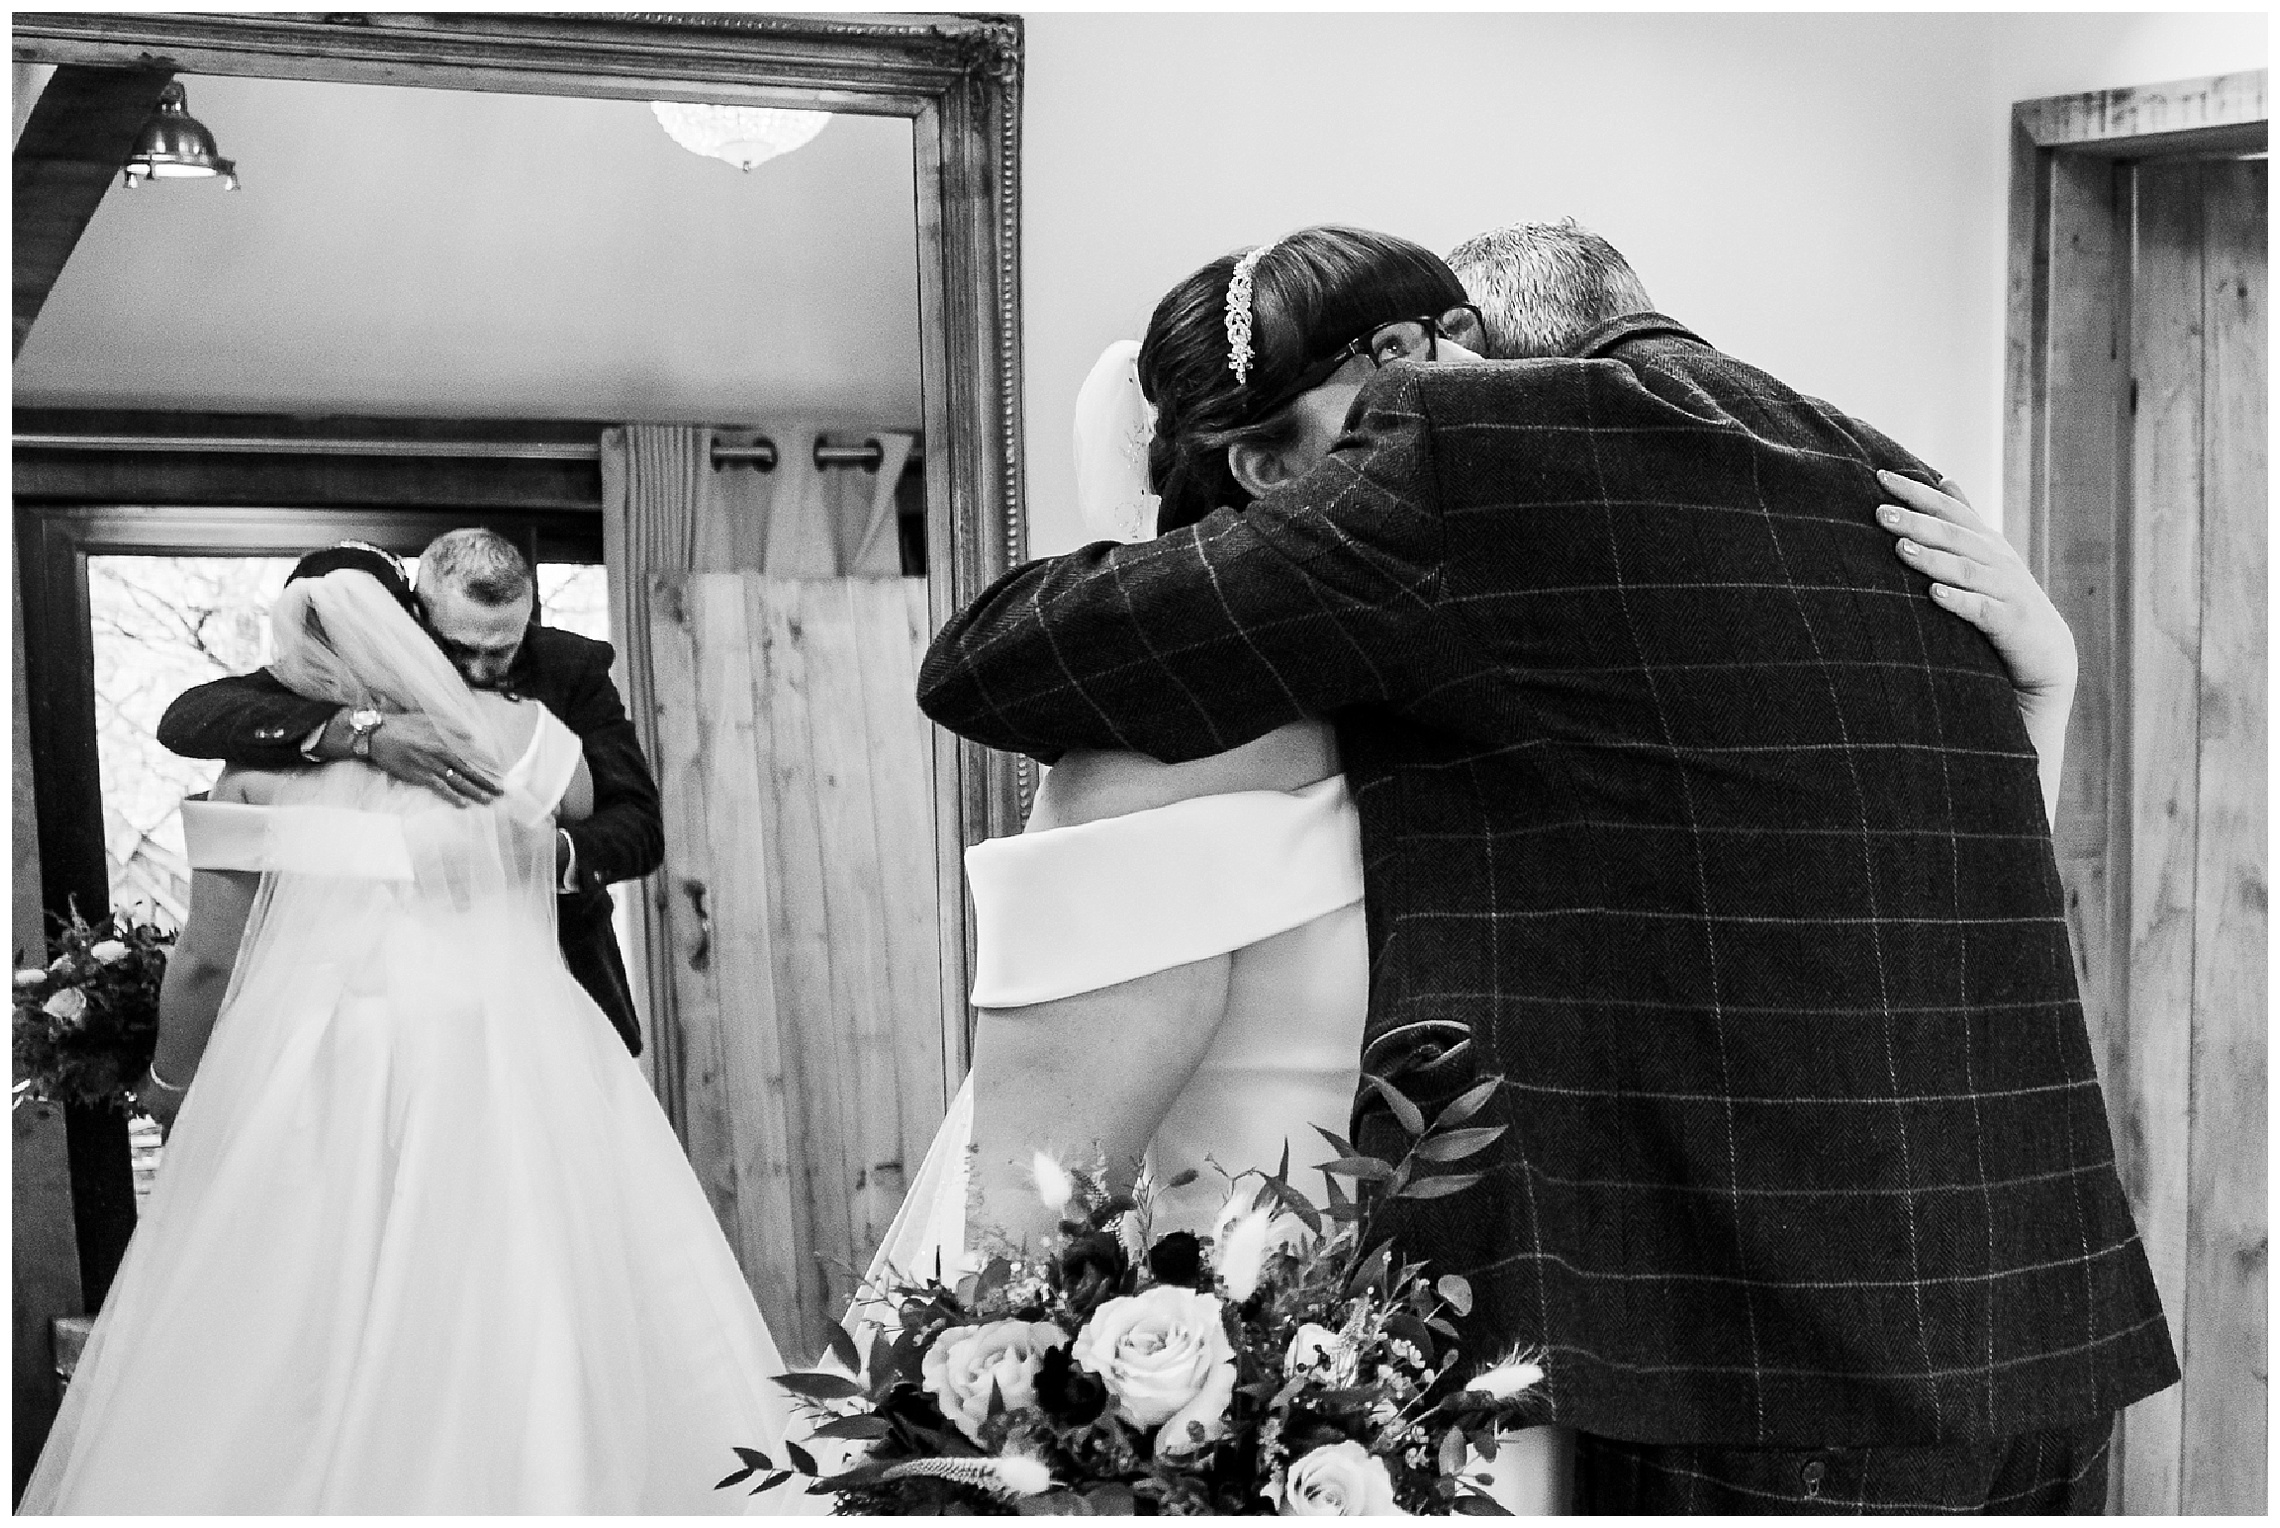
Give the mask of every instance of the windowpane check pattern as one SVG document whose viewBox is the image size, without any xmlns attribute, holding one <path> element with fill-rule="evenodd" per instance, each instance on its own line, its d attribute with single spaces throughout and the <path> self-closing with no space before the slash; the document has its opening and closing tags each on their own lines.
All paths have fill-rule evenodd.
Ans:
<svg viewBox="0 0 2280 1528">
<path fill-rule="evenodd" d="M 1877 467 L 1936 476 L 1875 431 L 1645 314 L 1604 328 L 1577 360 L 1381 370 L 1331 462 L 1296 486 L 1144 545 L 1090 549 L 1009 573 L 942 631 L 922 675 L 921 702 L 940 723 L 987 744 L 1049 758 L 1078 745 L 1194 759 L 1306 715 L 1332 719 L 1363 820 L 1373 1002 L 1364 1063 L 1432 1108 L 1491 1073 L 1506 1081 L 1482 1122 L 1509 1126 L 1480 1187 L 1419 1205 L 1401 1227 L 1411 1249 L 1474 1279 L 1473 1344 L 1544 1343 L 1556 1417 L 1593 1433 L 1710 1444 L 1935 1442 L 2053 1428 L 2112 1411 L 2175 1377 L 2166 1328 L 2113 1162 L 2031 750 L 1994 649 L 1935 605 L 1874 522 Z M 1365 1149 L 1399 1144 L 1382 1108 L 1356 1119 Z"/>
</svg>

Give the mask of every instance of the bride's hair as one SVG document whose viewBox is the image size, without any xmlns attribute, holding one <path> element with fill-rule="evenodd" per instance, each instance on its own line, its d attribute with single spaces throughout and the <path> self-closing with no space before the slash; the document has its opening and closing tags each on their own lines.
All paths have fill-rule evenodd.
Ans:
<svg viewBox="0 0 2280 1528">
<path fill-rule="evenodd" d="M 1296 430 L 1287 389 L 1307 368 L 1378 323 L 1442 312 L 1467 300 L 1463 285 L 1437 254 L 1409 240 L 1358 228 L 1324 225 L 1295 232 L 1262 249 L 1249 263 L 1252 356 L 1240 376 L 1230 365 L 1228 290 L 1246 256 L 1232 253 L 1212 261 L 1174 287 L 1156 307 L 1137 361 L 1142 390 L 1158 412 L 1147 459 L 1150 488 L 1161 497 L 1158 533 L 1196 522 L 1221 505 L 1244 506 L 1252 496 L 1236 482 L 1227 464 L 1227 447 L 1247 442 L 1274 448 L 1289 444 Z"/>
<path fill-rule="evenodd" d="M 466 683 L 414 616 L 404 596 L 376 571 L 348 563 L 314 576 L 292 577 L 271 608 L 272 676 L 296 694 L 341 705 L 423 713 L 463 756 L 481 763 L 493 754 Z"/>
</svg>

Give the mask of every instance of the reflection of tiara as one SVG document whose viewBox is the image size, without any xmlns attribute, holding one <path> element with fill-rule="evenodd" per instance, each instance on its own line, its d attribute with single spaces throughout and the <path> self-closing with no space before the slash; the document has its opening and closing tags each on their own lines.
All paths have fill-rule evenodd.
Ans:
<svg viewBox="0 0 2280 1528">
<path fill-rule="evenodd" d="M 1255 247 L 1239 259 L 1231 276 L 1226 296 L 1224 321 L 1229 350 L 1228 368 L 1235 372 L 1239 386 L 1247 384 L 1249 369 L 1254 356 L 1252 344 L 1253 316 L 1253 275 L 1260 258 L 1272 247 L 1272 243 Z"/>
<path fill-rule="evenodd" d="M 349 539 L 337 542 L 334 549 L 358 549 L 372 553 L 384 560 L 401 577 L 403 576 L 402 565 L 393 554 L 380 547 L 362 540 Z"/>
</svg>

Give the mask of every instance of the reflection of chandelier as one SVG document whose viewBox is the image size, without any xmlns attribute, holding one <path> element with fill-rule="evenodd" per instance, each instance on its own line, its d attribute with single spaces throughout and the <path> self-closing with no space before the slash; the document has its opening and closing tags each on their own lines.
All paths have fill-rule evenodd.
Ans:
<svg viewBox="0 0 2280 1528">
<path fill-rule="evenodd" d="M 829 122 L 831 114 L 825 112 L 696 103 L 654 102 L 651 108 L 673 141 L 692 152 L 726 161 L 747 172 L 760 163 L 805 145 Z"/>
</svg>

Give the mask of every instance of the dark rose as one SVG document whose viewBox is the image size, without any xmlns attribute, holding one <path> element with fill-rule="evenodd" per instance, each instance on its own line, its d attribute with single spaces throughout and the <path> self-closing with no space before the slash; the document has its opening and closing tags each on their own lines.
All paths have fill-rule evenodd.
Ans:
<svg viewBox="0 0 2280 1528">
<path fill-rule="evenodd" d="M 1118 1293 L 1130 1267 L 1118 1237 L 1104 1231 L 1092 1231 L 1070 1236 L 1057 1252 L 1053 1262 L 1054 1278 L 1072 1314 L 1081 1320 L 1102 1302 Z"/>
<path fill-rule="evenodd" d="M 1158 1282 L 1195 1288 L 1201 1287 L 1203 1271 L 1200 1241 L 1194 1234 L 1185 1230 L 1171 1232 L 1158 1240 L 1148 1253 L 1148 1268 Z"/>
<path fill-rule="evenodd" d="M 1047 1350 L 1040 1360 L 1034 1383 L 1038 1406 L 1057 1423 L 1064 1426 L 1084 1425 L 1096 1419 L 1106 1407 L 1108 1395 L 1105 1384 L 1072 1361 L 1070 1348 L 1064 1345 Z"/>
</svg>

